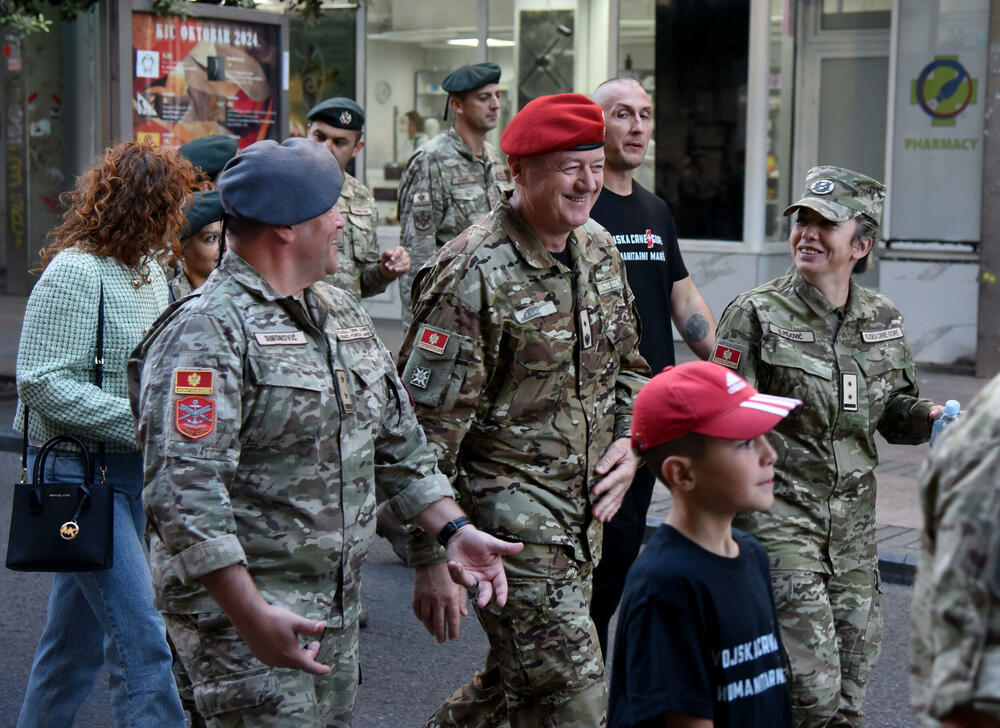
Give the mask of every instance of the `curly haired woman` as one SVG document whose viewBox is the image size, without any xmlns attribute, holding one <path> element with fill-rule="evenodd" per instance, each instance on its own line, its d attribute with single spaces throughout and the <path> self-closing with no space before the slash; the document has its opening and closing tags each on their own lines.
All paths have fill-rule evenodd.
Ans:
<svg viewBox="0 0 1000 728">
<path fill-rule="evenodd" d="M 30 410 L 27 433 L 36 445 L 55 435 L 76 435 L 95 453 L 103 444 L 107 483 L 114 489 L 114 564 L 108 570 L 55 574 L 44 629 L 37 648 L 17 726 L 70 726 L 104 664 L 108 669 L 114 726 L 184 726 L 184 719 L 171 671 L 171 660 L 161 616 L 154 607 L 150 575 L 142 546 L 144 519 L 141 501 L 142 457 L 137 447 L 127 393 L 125 370 L 128 356 L 168 302 L 167 283 L 155 257 L 186 223 L 182 208 L 196 182 L 194 168 L 176 153 L 128 141 L 108 149 L 96 165 L 79 176 L 73 191 L 63 195 L 68 208 L 62 223 L 49 234 L 50 243 L 42 249 L 39 278 L 28 300 L 17 359 L 18 409 L 14 426 L 24 431 L 26 405 Z M 75 451 L 52 454 L 46 461 L 45 480 L 73 480 L 83 468 Z M 104 289 L 104 382 L 100 389 L 93 382 L 99 297 Z"/>
</svg>

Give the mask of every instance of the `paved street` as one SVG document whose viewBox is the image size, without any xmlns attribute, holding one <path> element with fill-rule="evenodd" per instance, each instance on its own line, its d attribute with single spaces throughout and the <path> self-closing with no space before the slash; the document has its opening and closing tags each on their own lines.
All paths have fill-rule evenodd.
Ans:
<svg viewBox="0 0 1000 728">
<path fill-rule="evenodd" d="M 371 615 L 371 625 L 362 632 L 362 685 L 354 728 L 403 728 L 421 726 L 424 720 L 451 691 L 465 682 L 482 662 L 487 644 L 474 617 L 465 619 L 460 640 L 439 647 L 410 613 L 411 579 L 409 570 L 397 561 L 385 541 L 378 539 L 365 570 L 365 603 Z M 0 569 L 0 633 L 3 644 L 0 661 L 0 726 L 14 725 L 35 645 L 42 626 L 51 577 L 47 575 L 15 573 Z M 901 728 L 912 725 L 906 698 L 906 636 L 911 588 L 886 584 L 884 595 L 886 618 L 886 636 L 882 659 L 871 682 L 868 725 L 884 728 Z M 5 555 L 12 484 L 19 467 L 17 454 L 0 451 L 0 472 L 7 474 L 0 484 L 0 547 Z M 104 728 L 111 723 L 103 678 L 75 722 L 79 728 Z"/>
</svg>

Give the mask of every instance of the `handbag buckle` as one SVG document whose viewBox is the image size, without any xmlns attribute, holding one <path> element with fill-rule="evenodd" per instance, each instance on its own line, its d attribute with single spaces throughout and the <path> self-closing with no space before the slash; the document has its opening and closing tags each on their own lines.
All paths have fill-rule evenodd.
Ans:
<svg viewBox="0 0 1000 728">
<path fill-rule="evenodd" d="M 77 522 L 73 520 L 63 523 L 60 527 L 59 534 L 62 539 L 66 541 L 71 541 L 76 538 L 80 530 Z"/>
<path fill-rule="evenodd" d="M 106 464 L 99 465 L 99 469 L 101 476 L 101 484 L 107 484 L 106 478 L 106 474 L 108 469 Z"/>
</svg>

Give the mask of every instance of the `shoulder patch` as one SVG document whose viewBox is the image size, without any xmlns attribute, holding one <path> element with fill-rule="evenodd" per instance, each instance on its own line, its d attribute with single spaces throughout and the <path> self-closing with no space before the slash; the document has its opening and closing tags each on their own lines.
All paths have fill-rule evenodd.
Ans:
<svg viewBox="0 0 1000 728">
<path fill-rule="evenodd" d="M 418 191 L 413 194 L 412 199 L 413 206 L 427 206 L 431 205 L 431 200 L 429 192 L 425 191 Z"/>
<path fill-rule="evenodd" d="M 734 370 L 738 369 L 743 352 L 741 347 L 719 343 L 714 349 L 711 361 Z"/>
<path fill-rule="evenodd" d="M 175 370 L 175 383 L 174 390 L 176 394 L 199 395 L 208 395 L 213 393 L 213 381 L 214 371 L 201 369 L 195 370 Z"/>
<path fill-rule="evenodd" d="M 877 342 L 903 338 L 904 334 L 901 327 L 894 327 L 887 329 L 861 332 L 863 340 L 867 343 L 875 343 Z"/>
<path fill-rule="evenodd" d="M 777 326 L 769 321 L 768 328 L 771 333 L 788 340 L 806 343 L 811 343 L 815 341 L 815 335 L 813 331 L 800 331 L 785 329 Z"/>
<path fill-rule="evenodd" d="M 175 424 L 178 432 L 186 437 L 193 439 L 201 438 L 209 434 L 214 430 L 215 420 L 215 399 L 203 397 L 189 396 L 177 400 L 175 404 Z"/>
<path fill-rule="evenodd" d="M 447 346 L 449 339 L 451 335 L 442 331 L 436 330 L 426 325 L 422 325 L 417 342 L 417 347 L 436 354 L 442 354 Z"/>
</svg>

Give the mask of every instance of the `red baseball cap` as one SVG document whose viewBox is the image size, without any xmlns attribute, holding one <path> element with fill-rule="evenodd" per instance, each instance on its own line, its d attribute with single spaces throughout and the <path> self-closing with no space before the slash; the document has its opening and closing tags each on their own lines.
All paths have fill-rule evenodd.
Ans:
<svg viewBox="0 0 1000 728">
<path fill-rule="evenodd" d="M 737 440 L 752 439 L 770 430 L 794 409 L 802 404 L 801 400 L 762 394 L 742 378 L 727 368 L 707 361 L 693 361 L 669 367 L 652 378 L 641 390 L 635 399 L 632 426 L 632 445 L 636 451 L 642 453 L 656 446 L 693 432 L 714 437 Z"/>
<path fill-rule="evenodd" d="M 558 151 L 597 149 L 605 144 L 605 125 L 602 107 L 584 95 L 572 93 L 538 97 L 526 104 L 507 125 L 501 137 L 501 148 L 506 154 L 516 157 L 530 157 Z"/>
</svg>

